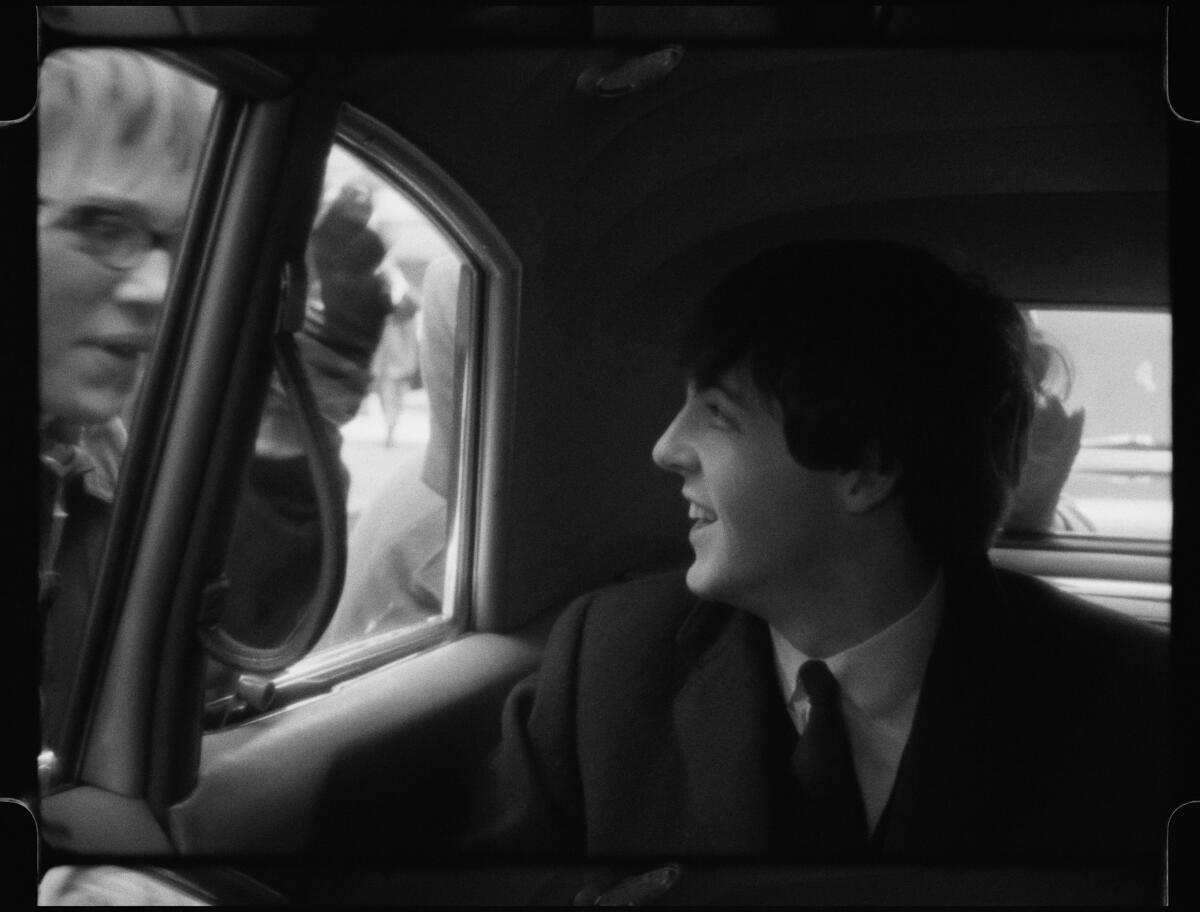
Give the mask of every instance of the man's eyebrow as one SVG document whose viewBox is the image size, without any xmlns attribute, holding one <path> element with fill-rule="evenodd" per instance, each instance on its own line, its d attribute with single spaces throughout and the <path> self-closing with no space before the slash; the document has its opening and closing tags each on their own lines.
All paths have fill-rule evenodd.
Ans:
<svg viewBox="0 0 1200 912">
<path fill-rule="evenodd" d="M 724 396 L 736 407 L 743 411 L 751 411 L 753 407 L 747 395 L 730 382 L 727 375 L 722 375 L 705 385 L 696 384 L 695 387 L 698 392 L 714 391 Z"/>
</svg>

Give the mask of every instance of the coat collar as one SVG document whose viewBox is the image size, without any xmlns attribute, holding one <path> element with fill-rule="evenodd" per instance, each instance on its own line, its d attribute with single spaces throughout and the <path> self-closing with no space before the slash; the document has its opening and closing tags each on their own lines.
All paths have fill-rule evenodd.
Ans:
<svg viewBox="0 0 1200 912">
<path fill-rule="evenodd" d="M 969 857 L 974 850 L 972 840 L 994 845 L 994 837 L 980 821 L 995 820 L 1000 809 L 995 806 L 998 789 L 1006 780 L 1006 750 L 1019 740 L 1004 735 L 1012 729 L 1013 708 L 1005 697 L 1006 657 L 1001 598 L 993 569 L 985 558 L 947 569 L 946 609 L 927 668 L 914 722 L 878 836 L 883 855 L 902 859 Z"/>
<path fill-rule="evenodd" d="M 770 837 L 779 800 L 779 763 L 794 735 L 775 681 L 768 626 L 762 620 L 729 606 L 701 600 L 694 605 L 676 632 L 681 666 L 673 708 L 689 810 L 679 818 L 692 822 L 693 832 L 682 835 L 686 844 L 706 853 L 768 854 L 777 848 Z M 1002 670 L 992 637 L 1000 611 L 999 591 L 990 564 L 984 558 L 945 569 L 946 599 L 943 620 L 929 661 L 914 724 L 875 843 L 885 857 L 943 857 L 970 849 L 953 842 L 976 828 L 988 811 L 989 783 L 1002 773 L 995 730 L 1004 710 L 1001 688 L 993 686 Z"/>
<path fill-rule="evenodd" d="M 690 611 L 677 633 L 682 660 L 682 673 L 673 706 L 673 718 L 680 745 L 684 800 L 690 805 L 678 817 L 691 829 L 679 836 L 692 854 L 760 854 L 770 852 L 773 811 L 778 802 L 776 762 L 785 752 L 786 738 L 795 738 L 774 681 L 769 634 L 764 622 L 728 606 L 701 601 Z"/>
</svg>

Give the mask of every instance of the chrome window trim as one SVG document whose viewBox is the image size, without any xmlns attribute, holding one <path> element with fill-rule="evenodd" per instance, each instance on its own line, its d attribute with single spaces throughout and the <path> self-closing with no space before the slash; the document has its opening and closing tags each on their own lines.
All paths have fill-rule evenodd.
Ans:
<svg viewBox="0 0 1200 912">
<path fill-rule="evenodd" d="M 205 735 L 291 710 L 329 693 L 344 684 L 401 661 L 406 661 L 455 639 L 457 634 L 449 618 L 433 617 L 424 625 L 411 625 L 362 638 L 306 657 L 271 679 L 273 694 L 268 704 L 260 709 L 245 705 L 236 694 L 227 695 L 207 705 L 206 712 L 208 718 L 222 717 L 219 723 L 206 725 Z"/>
<path fill-rule="evenodd" d="M 1021 533 L 1003 532 L 991 549 L 991 553 L 1003 560 L 1005 554 L 1031 554 L 1036 553 L 1055 554 L 1094 555 L 1097 560 L 1107 558 L 1160 558 L 1166 561 L 1168 567 L 1171 554 L 1171 541 L 1156 539 L 1124 538 L 1065 532 L 1041 533 Z"/>
<path fill-rule="evenodd" d="M 1123 580 L 1102 580 L 1090 578 L 1060 577 L 1042 577 L 1045 581 L 1068 593 L 1132 617 L 1169 629 L 1171 617 L 1171 598 L 1172 588 L 1170 584 Z"/>
<path fill-rule="evenodd" d="M 1036 299 L 1028 297 L 1021 297 L 1014 302 L 1022 312 L 1033 310 L 1076 311 L 1084 311 L 1110 313 L 1158 313 L 1172 315 L 1171 305 L 1167 302 L 1152 301 L 1133 303 L 1129 301 L 1065 301 L 1058 299 Z"/>
<path fill-rule="evenodd" d="M 503 537 L 494 532 L 501 526 L 493 511 L 503 487 L 502 473 L 509 447 L 516 369 L 515 348 L 521 268 L 517 256 L 493 222 L 458 183 L 412 143 L 381 122 L 351 105 L 344 104 L 337 138 L 419 204 L 457 246 L 462 259 L 474 267 L 476 286 L 469 327 L 458 326 L 456 333 L 467 332 L 472 344 L 459 348 L 463 381 L 459 433 L 459 472 L 447 537 L 447 585 L 443 604 L 451 606 L 450 615 L 456 632 L 493 626 L 496 613 L 495 581 L 503 564 Z"/>
<path fill-rule="evenodd" d="M 996 565 L 1041 577 L 1066 577 L 1099 580 L 1125 580 L 1164 583 L 1169 581 L 1171 572 L 1170 548 L 1167 543 L 1136 540 L 1111 540 L 1099 539 L 1063 540 L 1057 537 L 1046 536 L 1026 545 L 1003 542 L 990 550 L 990 557 Z"/>
<path fill-rule="evenodd" d="M 1047 576 L 1045 580 L 1067 591 L 1085 593 L 1100 597 L 1120 598 L 1153 601 L 1169 601 L 1172 587 L 1169 583 L 1150 582 L 1138 580 L 1112 580 L 1083 577 Z"/>
</svg>

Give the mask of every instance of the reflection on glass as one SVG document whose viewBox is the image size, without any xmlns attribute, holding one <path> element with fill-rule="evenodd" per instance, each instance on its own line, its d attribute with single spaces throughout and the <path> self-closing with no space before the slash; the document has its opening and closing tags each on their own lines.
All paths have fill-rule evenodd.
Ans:
<svg viewBox="0 0 1200 912">
<path fill-rule="evenodd" d="M 92 48 L 57 51 L 47 57 L 40 72 L 38 210 L 42 506 L 40 529 L 40 603 L 44 621 L 43 738 L 52 749 L 59 743 L 65 705 L 79 661 L 82 634 L 127 438 L 127 425 L 147 357 L 152 349 L 216 91 L 145 54 L 124 50 Z"/>
<path fill-rule="evenodd" d="M 447 506 L 455 473 L 455 388 L 454 365 L 455 320 L 461 262 L 449 254 L 429 263 L 422 282 L 418 355 L 421 389 L 407 394 L 405 421 L 394 448 L 384 438 L 381 460 L 377 432 L 382 414 L 365 410 L 355 456 L 360 491 L 374 480 L 375 488 L 364 492 L 364 505 L 350 533 L 346 582 L 341 602 L 323 644 L 332 646 L 374 633 L 435 619 L 442 615 L 446 560 Z M 385 372 L 376 375 L 381 386 L 389 381 Z"/>
<path fill-rule="evenodd" d="M 1170 315 L 1163 312 L 1124 312 L 1076 309 L 1040 309 L 1029 311 L 1032 327 L 1043 346 L 1047 393 L 1041 396 L 1031 431 L 1030 456 L 1017 497 L 1017 508 L 1007 524 L 1009 531 L 1036 530 L 1169 541 L 1172 527 L 1171 473 L 1172 469 Z M 1055 492 L 1052 498 L 1039 495 L 1039 486 Z"/>
<path fill-rule="evenodd" d="M 330 647 L 357 643 L 377 632 L 424 625 L 443 616 L 448 500 L 456 476 L 455 329 L 461 261 L 428 217 L 372 169 L 338 146 L 329 156 L 321 199 L 307 251 L 309 284 L 304 324 L 294 337 L 326 433 L 338 453 L 346 489 L 347 560 L 345 584 L 335 615 L 313 653 L 318 656 Z M 310 465 L 299 431 L 299 418 L 290 394 L 275 375 L 264 404 L 255 449 L 242 490 L 225 568 L 230 587 L 221 626 L 243 643 L 264 648 L 279 642 L 317 586 L 323 530 L 316 506 Z M 222 700 L 237 687 L 238 671 L 214 663 L 209 674 L 210 725 L 238 719 L 237 701 Z"/>
<path fill-rule="evenodd" d="M 371 365 L 372 387 L 355 418 L 343 428 L 343 460 L 350 474 L 348 517 L 350 529 L 346 580 L 341 601 L 319 649 L 357 641 L 371 634 L 424 623 L 442 617 L 446 559 L 447 505 L 455 475 L 457 429 L 455 379 L 455 326 L 461 259 L 427 216 L 403 195 L 351 155 L 336 147 L 329 160 L 324 197 L 334 199 L 349 184 L 369 189 L 373 208 L 371 223 L 387 246 L 379 273 L 386 277 L 392 306 Z"/>
</svg>

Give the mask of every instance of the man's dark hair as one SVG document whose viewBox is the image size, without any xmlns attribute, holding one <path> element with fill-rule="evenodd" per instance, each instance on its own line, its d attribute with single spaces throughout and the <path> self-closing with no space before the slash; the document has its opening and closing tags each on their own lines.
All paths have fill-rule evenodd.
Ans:
<svg viewBox="0 0 1200 912">
<path fill-rule="evenodd" d="M 851 469 L 877 456 L 881 466 L 901 468 L 897 490 L 914 537 L 929 554 L 941 558 L 982 553 L 990 544 L 1020 475 L 1035 398 L 1026 321 L 1012 302 L 988 291 L 984 284 L 958 275 L 930 253 L 893 241 L 827 240 L 795 243 L 761 254 L 730 272 L 702 302 L 685 346 L 684 367 L 699 388 L 711 386 L 722 372 L 745 359 L 759 392 L 781 404 L 786 442 L 796 461 L 811 469 Z"/>
</svg>

